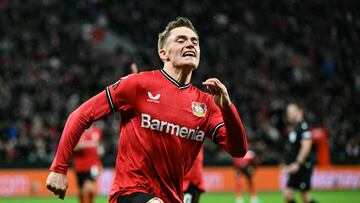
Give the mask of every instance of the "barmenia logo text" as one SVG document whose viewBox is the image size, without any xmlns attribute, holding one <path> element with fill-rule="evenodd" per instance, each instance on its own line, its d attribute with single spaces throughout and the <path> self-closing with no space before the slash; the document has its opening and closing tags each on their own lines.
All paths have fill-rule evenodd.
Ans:
<svg viewBox="0 0 360 203">
<path fill-rule="evenodd" d="M 203 142 L 205 134 L 205 133 L 197 127 L 196 129 L 192 129 L 187 127 L 180 126 L 172 123 L 155 119 L 151 119 L 151 116 L 147 114 L 141 114 L 141 127 L 145 128 L 149 128 L 152 130 L 156 130 L 162 132 L 168 133 L 174 135 L 184 138 Z"/>
</svg>

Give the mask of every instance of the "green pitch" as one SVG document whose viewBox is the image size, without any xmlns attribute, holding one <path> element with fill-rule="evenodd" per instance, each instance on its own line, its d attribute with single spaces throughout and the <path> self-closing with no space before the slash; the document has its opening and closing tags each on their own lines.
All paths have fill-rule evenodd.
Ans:
<svg viewBox="0 0 360 203">
<path fill-rule="evenodd" d="M 360 190 L 348 190 L 344 191 L 316 191 L 312 193 L 314 198 L 321 203 L 342 203 L 340 202 L 349 203 L 360 203 Z M 0 203 L 62 203 L 77 203 L 76 197 L 66 197 L 65 200 L 60 200 L 53 197 L 41 197 L 19 198 L 14 198 L 0 197 Z M 204 194 L 201 198 L 200 203 L 235 203 L 235 198 L 234 194 L 230 193 L 223 194 Z M 280 192 L 262 192 L 257 195 L 261 199 L 262 203 L 282 203 L 283 199 Z M 107 203 L 107 197 L 98 197 L 94 203 Z M 299 196 L 297 196 L 297 202 L 301 203 L 300 202 Z M 248 200 L 248 196 L 246 194 L 244 199 Z"/>
</svg>

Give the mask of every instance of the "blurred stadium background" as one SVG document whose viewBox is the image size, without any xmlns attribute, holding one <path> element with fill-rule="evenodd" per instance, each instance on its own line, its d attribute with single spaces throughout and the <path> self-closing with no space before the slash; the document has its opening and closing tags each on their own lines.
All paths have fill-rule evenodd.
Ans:
<svg viewBox="0 0 360 203">
<path fill-rule="evenodd" d="M 200 36 L 202 57 L 200 67 L 195 72 L 193 84 L 201 88 L 201 83 L 205 78 L 216 76 L 224 82 L 245 123 L 251 150 L 255 150 L 260 157 L 261 165 L 256 176 L 256 184 L 263 202 L 282 202 L 280 191 L 283 186 L 285 177 L 281 174 L 283 143 L 287 127 L 284 109 L 288 101 L 294 100 L 305 104 L 308 121 L 318 134 L 318 164 L 313 181 L 315 196 L 321 202 L 360 202 L 360 159 L 359 155 L 360 133 L 360 5 L 358 1 L 243 0 L 216 1 L 210 0 L 193 1 L 187 0 L 157 0 L 151 1 L 129 0 L 120 1 L 108 0 L 26 0 L 0 0 L 0 202 L 56 202 L 55 198 L 46 198 L 51 194 L 45 191 L 45 180 L 67 115 L 84 101 L 130 72 L 130 64 L 136 61 L 141 71 L 163 67 L 157 55 L 157 35 L 169 21 L 178 16 L 188 16 L 192 21 Z M 234 202 L 232 161 L 230 156 L 210 142 L 205 142 L 205 178 L 208 191 L 202 202 Z M 112 175 L 118 138 L 118 115 L 113 115 L 103 121 L 105 154 L 102 160 L 106 168 L 99 182 L 99 191 L 104 195 L 97 200 L 104 203 Z M 74 196 L 77 190 L 75 183 L 68 194 Z M 61 202 L 76 202 L 73 197 Z"/>
</svg>

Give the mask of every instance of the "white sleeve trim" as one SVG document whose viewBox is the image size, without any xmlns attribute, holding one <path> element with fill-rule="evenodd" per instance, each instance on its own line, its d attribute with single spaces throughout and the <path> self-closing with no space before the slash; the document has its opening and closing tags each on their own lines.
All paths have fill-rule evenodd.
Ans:
<svg viewBox="0 0 360 203">
<path fill-rule="evenodd" d="M 222 123 L 220 123 L 217 125 L 216 126 L 212 134 L 211 138 L 215 143 L 215 137 L 217 130 L 221 127 L 225 125 L 223 121 Z"/>
<path fill-rule="evenodd" d="M 106 93 L 108 101 L 112 111 L 115 112 L 116 112 L 115 105 L 113 103 L 109 87 L 106 87 Z"/>
</svg>

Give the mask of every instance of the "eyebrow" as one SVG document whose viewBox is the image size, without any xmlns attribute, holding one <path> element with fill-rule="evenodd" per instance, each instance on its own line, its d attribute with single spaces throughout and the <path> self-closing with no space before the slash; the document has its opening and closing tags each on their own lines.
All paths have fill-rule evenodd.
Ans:
<svg viewBox="0 0 360 203">
<path fill-rule="evenodd" d="M 177 35 L 175 38 L 175 40 L 180 39 L 184 39 L 185 40 L 189 38 L 185 35 Z M 194 40 L 198 41 L 199 39 L 196 37 L 191 37 L 190 39 L 193 41 Z"/>
</svg>

